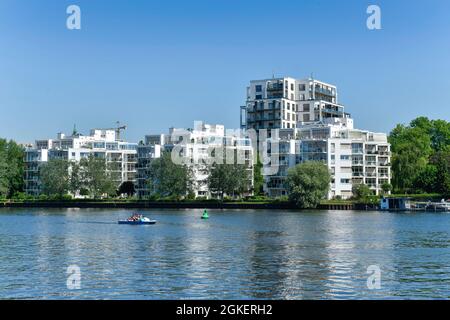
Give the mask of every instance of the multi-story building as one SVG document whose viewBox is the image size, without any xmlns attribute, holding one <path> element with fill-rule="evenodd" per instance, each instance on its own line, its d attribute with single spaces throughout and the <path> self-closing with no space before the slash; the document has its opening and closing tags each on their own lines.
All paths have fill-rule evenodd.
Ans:
<svg viewBox="0 0 450 320">
<path fill-rule="evenodd" d="M 215 162 L 232 163 L 235 159 L 239 164 L 245 164 L 249 173 L 249 183 L 253 186 L 253 148 L 251 144 L 251 140 L 241 135 L 240 132 L 226 132 L 224 125 L 212 125 L 201 122 L 195 122 L 193 129 L 189 129 L 169 128 L 169 135 L 152 135 L 146 136 L 145 141 L 138 146 L 138 179 L 137 190 L 140 197 L 148 195 L 146 184 L 148 177 L 148 165 L 152 159 L 157 158 L 161 156 L 161 150 L 177 153 L 181 162 L 191 167 L 194 178 L 194 192 L 196 197 L 209 197 L 213 196 L 209 190 L 207 185 L 208 171 L 208 166 Z M 222 155 L 226 155 L 222 160 Z"/>
<path fill-rule="evenodd" d="M 299 80 L 288 77 L 287 77 L 260 80 L 253 80 L 247 88 L 247 94 L 246 105 L 241 107 L 241 127 L 247 129 L 287 129 L 296 128 L 299 123 L 315 121 L 320 121 L 324 119 L 337 117 L 337 118 L 346 116 L 343 106 L 338 103 L 338 95 L 336 86 L 320 81 L 312 79 Z"/>
<path fill-rule="evenodd" d="M 72 135 L 68 136 L 62 133 L 58 134 L 56 139 L 36 140 L 34 145 L 26 149 L 25 154 L 25 191 L 31 195 L 38 195 L 41 191 L 41 184 L 39 178 L 39 166 L 51 159 L 61 159 L 77 162 L 92 155 L 95 157 L 105 159 L 108 169 L 114 172 L 113 176 L 117 179 L 117 185 L 128 181 L 135 182 L 136 178 L 136 168 L 137 156 L 136 152 L 137 144 L 119 140 L 119 134 L 117 130 L 109 129 L 93 129 L 88 136 L 83 135 L 74 131 Z"/>
<path fill-rule="evenodd" d="M 300 125 L 295 129 L 288 129 L 280 130 L 278 138 L 269 138 L 270 143 L 278 142 L 278 155 L 279 169 L 276 174 L 265 175 L 265 183 L 264 190 L 270 196 L 274 197 L 286 195 L 285 181 L 287 176 L 287 170 L 299 163 L 310 161 L 319 161 L 325 163 L 331 171 L 332 179 L 328 198 L 340 197 L 346 199 L 352 196 L 352 186 L 359 184 L 365 184 L 376 194 L 380 194 L 383 183 L 390 183 L 391 174 L 390 167 L 390 146 L 387 140 L 387 135 L 383 133 L 375 133 L 363 130 L 354 129 L 352 118 L 334 118 L 319 122 Z"/>
<path fill-rule="evenodd" d="M 352 197 L 352 186 L 359 183 L 367 184 L 376 195 L 380 193 L 382 183 L 390 183 L 390 147 L 385 134 L 353 129 L 353 119 L 344 110 L 344 106 L 339 104 L 337 86 L 313 79 L 298 80 L 290 77 L 268 79 L 251 81 L 247 89 L 246 105 L 241 107 L 241 127 L 247 130 L 254 129 L 258 133 L 263 129 L 269 129 L 267 150 L 259 150 L 260 153 L 266 151 L 272 159 L 272 163 L 266 163 L 264 167 L 265 184 L 264 189 L 267 194 L 273 197 L 286 195 L 285 181 L 287 176 L 287 170 L 299 163 L 307 161 L 321 161 L 327 164 L 332 174 L 332 181 L 328 198 L 338 197 L 347 198 Z M 262 139 L 263 135 L 258 135 L 258 140 Z"/>
<path fill-rule="evenodd" d="M 137 174 L 136 183 L 135 187 L 138 197 L 141 198 L 149 196 L 149 191 L 147 186 L 147 182 L 149 175 L 148 169 L 150 164 L 152 160 L 161 157 L 161 153 L 165 144 L 165 136 L 161 134 L 162 135 L 146 135 L 143 141 L 140 142 L 137 147 L 137 168 L 136 166 Z"/>
</svg>

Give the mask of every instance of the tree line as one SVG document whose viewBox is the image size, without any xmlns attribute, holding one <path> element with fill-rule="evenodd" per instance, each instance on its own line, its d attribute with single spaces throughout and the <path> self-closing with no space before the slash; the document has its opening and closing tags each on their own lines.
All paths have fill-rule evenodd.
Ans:
<svg viewBox="0 0 450 320">
<path fill-rule="evenodd" d="M 176 164 L 172 161 L 170 152 L 163 152 L 160 158 L 154 159 L 150 164 L 148 170 L 147 186 L 151 198 L 169 198 L 178 199 L 185 198 L 192 199 L 195 197 L 194 192 L 194 188 L 204 186 L 216 197 L 223 200 L 225 196 L 237 198 L 252 191 L 252 178 L 247 166 L 243 164 L 234 163 L 228 164 L 213 164 L 209 165 L 205 164 L 195 169 L 188 165 Z M 195 174 L 199 174 L 205 177 L 203 180 L 195 180 Z M 193 172 L 197 170 L 201 172 Z"/>
<path fill-rule="evenodd" d="M 391 132 L 389 136 L 389 142 L 391 143 L 392 157 L 392 183 L 395 193 L 403 193 L 407 194 L 416 193 L 438 193 L 446 196 L 450 196 L 450 122 L 443 120 L 431 120 L 425 117 L 418 117 L 406 125 L 398 124 Z"/>
<path fill-rule="evenodd" d="M 68 194 L 86 196 L 95 199 L 117 195 L 120 181 L 120 172 L 114 167 L 118 164 L 112 163 L 107 163 L 104 158 L 99 158 L 92 156 L 82 159 L 78 162 L 61 159 L 52 159 L 40 166 L 39 172 L 42 194 L 49 196 L 55 196 L 62 198 Z"/>
<path fill-rule="evenodd" d="M 4 139 L 0 139 L 0 197 L 9 198 L 19 193 L 23 192 L 24 186 L 24 150 L 25 149 L 12 140 L 8 141 Z"/>
</svg>

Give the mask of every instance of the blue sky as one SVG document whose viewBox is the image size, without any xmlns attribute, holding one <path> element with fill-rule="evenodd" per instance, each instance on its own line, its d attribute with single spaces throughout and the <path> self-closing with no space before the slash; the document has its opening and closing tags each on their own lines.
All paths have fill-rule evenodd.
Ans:
<svg viewBox="0 0 450 320">
<path fill-rule="evenodd" d="M 398 122 L 407 122 L 419 115 L 450 120 L 450 0 L 415 1 L 397 0 L 382 1 L 294 0 L 290 1 L 242 0 L 161 1 L 51 0 L 42 1 L 0 0 L 0 137 L 12 138 L 22 142 L 31 142 L 37 138 L 53 137 L 59 131 L 70 133 L 75 122 L 80 132 L 93 127 L 112 127 L 118 119 L 129 126 L 125 135 L 127 139 L 137 141 L 148 133 L 166 132 L 169 126 L 190 127 L 195 119 L 213 123 L 223 123 L 226 127 L 235 128 L 239 127 L 239 106 L 244 103 L 246 86 L 249 80 L 283 75 L 304 78 L 314 73 L 315 78 L 338 85 L 341 102 L 353 116 L 358 128 L 387 132 Z M 382 11 L 382 30 L 371 31 L 366 28 L 366 10 L 369 4 L 378 4 Z M 66 7 L 71 4 L 79 5 L 82 13 L 82 30 L 66 29 Z"/>
</svg>

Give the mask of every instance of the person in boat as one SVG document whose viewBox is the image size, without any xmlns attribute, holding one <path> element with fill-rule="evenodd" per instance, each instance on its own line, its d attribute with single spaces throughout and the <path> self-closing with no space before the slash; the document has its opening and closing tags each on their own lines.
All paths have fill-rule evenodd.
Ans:
<svg viewBox="0 0 450 320">
<path fill-rule="evenodd" d="M 141 219 L 141 215 L 140 215 L 136 213 L 135 213 L 130 217 L 129 216 L 128 221 L 132 221 L 136 222 L 134 221 L 139 221 Z"/>
</svg>

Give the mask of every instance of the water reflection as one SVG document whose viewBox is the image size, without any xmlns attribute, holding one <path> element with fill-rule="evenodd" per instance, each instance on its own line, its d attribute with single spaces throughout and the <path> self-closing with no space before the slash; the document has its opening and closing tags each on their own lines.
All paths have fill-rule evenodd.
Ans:
<svg viewBox="0 0 450 320">
<path fill-rule="evenodd" d="M 180 298 L 217 299 L 279 299 L 416 298 L 448 298 L 450 294 L 450 255 L 449 216 L 442 214 L 421 214 L 407 215 L 372 212 L 358 212 L 230 211 L 212 210 L 208 221 L 200 220 L 200 212 L 184 210 L 156 210 L 147 212 L 159 222 L 153 226 L 119 226 L 115 221 L 130 214 L 125 210 L 30 210 L 10 209 L 0 211 L 0 298 L 67 298 L 176 299 Z M 66 286 L 68 265 L 79 265 L 82 275 L 81 290 L 68 290 Z M 367 268 L 370 264 L 379 266 L 382 272 L 381 290 L 367 289 Z"/>
</svg>

